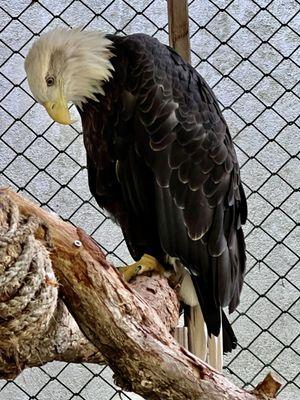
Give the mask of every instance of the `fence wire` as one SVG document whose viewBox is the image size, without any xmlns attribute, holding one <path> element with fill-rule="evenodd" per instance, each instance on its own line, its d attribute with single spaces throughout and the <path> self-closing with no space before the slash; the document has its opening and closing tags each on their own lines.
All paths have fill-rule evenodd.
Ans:
<svg viewBox="0 0 300 400">
<path fill-rule="evenodd" d="M 300 84 L 299 49 L 300 5 L 298 0 L 191 0 L 189 4 L 192 63 L 212 86 L 219 100 L 236 145 L 249 205 L 249 219 L 245 229 L 247 245 L 247 274 L 240 307 L 231 317 L 239 341 L 238 348 L 226 358 L 225 373 L 241 387 L 254 387 L 270 369 L 278 374 L 285 383 L 278 398 L 288 400 L 300 398 L 300 341 L 299 204 L 299 179 L 300 175 L 299 144 Z M 167 5 L 165 0 L 102 0 L 61 0 L 20 1 L 0 0 L 0 115 L 0 185 L 10 185 L 45 208 L 56 212 L 63 218 L 82 227 L 97 240 L 116 265 L 130 260 L 121 232 L 103 212 L 99 210 L 88 189 L 80 122 L 66 128 L 53 123 L 39 105 L 35 103 L 28 88 L 23 67 L 24 57 L 36 36 L 52 28 L 62 26 L 81 27 L 125 34 L 144 32 L 168 43 Z M 107 367 L 86 364 L 78 365 L 53 362 L 42 367 L 24 371 L 14 382 L 0 381 L 0 400 L 22 400 L 81 399 L 86 400 L 139 399 L 138 395 L 123 392 L 114 385 L 111 370 Z"/>
</svg>

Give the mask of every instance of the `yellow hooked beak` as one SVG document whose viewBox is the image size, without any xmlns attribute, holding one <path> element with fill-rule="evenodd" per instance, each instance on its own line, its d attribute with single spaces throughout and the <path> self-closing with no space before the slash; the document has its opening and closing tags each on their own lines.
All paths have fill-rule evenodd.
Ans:
<svg viewBox="0 0 300 400">
<path fill-rule="evenodd" d="M 48 101 L 44 103 L 43 104 L 47 111 L 50 117 L 55 121 L 62 124 L 67 125 L 71 124 L 72 122 L 70 116 L 70 114 L 67 103 L 65 100 L 60 100 L 56 102 L 52 102 Z"/>
</svg>

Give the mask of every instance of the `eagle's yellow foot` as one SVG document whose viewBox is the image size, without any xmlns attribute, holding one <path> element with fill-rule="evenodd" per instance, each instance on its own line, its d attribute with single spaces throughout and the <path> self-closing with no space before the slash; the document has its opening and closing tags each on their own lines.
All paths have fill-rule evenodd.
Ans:
<svg viewBox="0 0 300 400">
<path fill-rule="evenodd" d="M 128 266 L 122 267 L 118 267 L 119 273 L 120 271 L 124 278 L 127 282 L 128 282 L 136 276 L 137 276 L 139 271 L 142 268 L 136 263 L 133 264 Z"/>
<path fill-rule="evenodd" d="M 144 274 L 148 272 L 156 271 L 161 274 L 164 274 L 165 270 L 164 269 L 158 261 L 153 257 L 147 254 L 144 254 L 139 261 L 135 262 L 135 263 L 128 266 L 118 268 L 119 270 L 123 275 L 124 279 L 128 282 L 132 279 L 138 275 Z"/>
</svg>

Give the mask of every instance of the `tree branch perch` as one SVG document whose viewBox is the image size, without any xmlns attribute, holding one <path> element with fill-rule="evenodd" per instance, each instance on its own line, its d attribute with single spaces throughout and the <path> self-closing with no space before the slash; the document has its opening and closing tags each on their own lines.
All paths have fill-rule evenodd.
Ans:
<svg viewBox="0 0 300 400">
<path fill-rule="evenodd" d="M 135 392 L 148 399 L 159 400 L 157 399 L 238 400 L 272 399 L 275 395 L 278 389 L 272 391 L 268 385 L 268 393 L 264 393 L 263 384 L 253 394 L 240 389 L 231 383 L 221 374 L 209 368 L 206 364 L 178 345 L 169 331 L 175 328 L 178 316 L 178 304 L 175 292 L 170 288 L 165 278 L 152 276 L 139 278 L 143 284 L 128 285 L 113 266 L 107 262 L 103 253 L 94 241 L 83 231 L 60 220 L 8 189 L 0 189 L 0 207 L 6 197 L 17 204 L 22 215 L 38 217 L 48 228 L 48 236 L 50 240 L 52 265 L 59 282 L 62 298 L 84 334 L 93 345 L 103 356 L 114 372 L 117 383 L 122 387 Z M 35 236 L 40 240 L 45 242 L 45 232 L 40 229 Z M 135 288 L 144 286 L 155 285 L 149 290 L 137 292 Z M 159 284 L 154 283 L 157 278 Z"/>
</svg>

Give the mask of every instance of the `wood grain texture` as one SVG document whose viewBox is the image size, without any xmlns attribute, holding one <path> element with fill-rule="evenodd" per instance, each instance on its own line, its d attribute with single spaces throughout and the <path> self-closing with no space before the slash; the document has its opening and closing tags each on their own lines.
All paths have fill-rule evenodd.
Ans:
<svg viewBox="0 0 300 400">
<path fill-rule="evenodd" d="M 188 7 L 188 0 L 168 0 L 168 11 L 169 33 L 169 44 L 182 56 L 184 60 L 190 63 L 191 60 L 190 55 L 190 47 L 189 30 Z"/>
<path fill-rule="evenodd" d="M 151 304 L 146 300 L 130 285 L 125 282 L 117 271 L 106 259 L 99 247 L 87 234 L 50 214 L 8 189 L 0 189 L 0 205 L 2 196 L 7 196 L 19 206 L 22 214 L 35 216 L 41 219 L 48 228 L 48 246 L 50 238 L 52 264 L 61 286 L 62 298 L 83 332 L 101 353 L 114 372 L 116 381 L 122 388 L 138 393 L 146 399 L 167 399 L 180 400 L 184 399 L 211 400 L 244 400 L 267 399 L 259 392 L 252 394 L 240 389 L 227 380 L 223 375 L 210 368 L 178 344 L 170 333 L 170 328 L 165 325 L 158 313 L 163 310 L 164 305 L 158 306 L 159 299 L 163 297 L 163 302 L 170 301 L 168 314 L 178 313 L 178 304 L 176 296 L 166 282 L 151 300 L 155 299 L 155 303 Z M 161 291 L 169 291 L 170 295 L 161 297 Z M 74 243 L 77 239 L 82 243 L 79 247 Z M 40 238 L 42 241 L 45 235 L 41 233 Z M 171 312 L 172 302 L 175 308 Z M 164 322 L 174 320 L 166 318 Z"/>
</svg>

